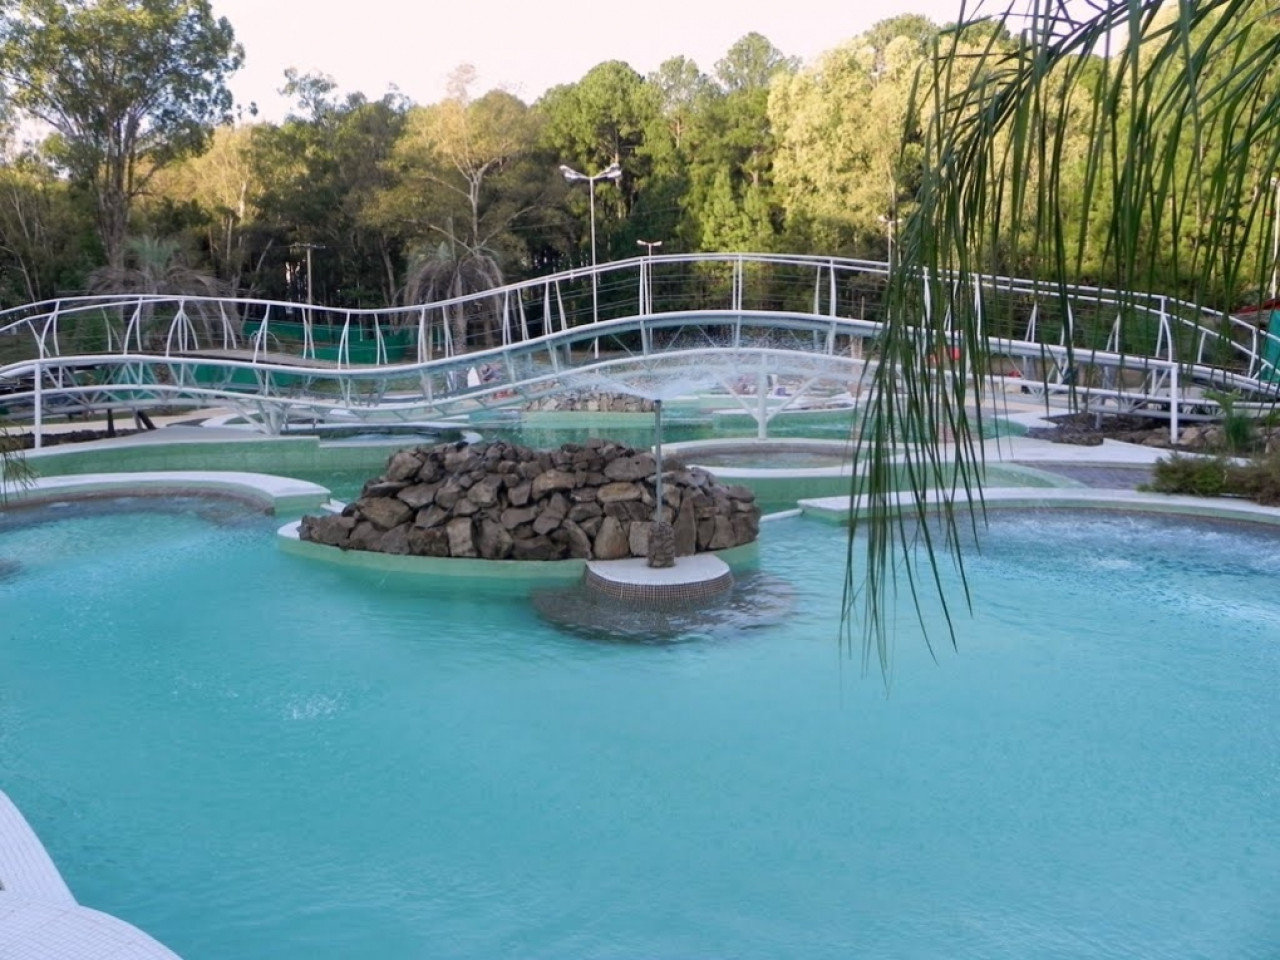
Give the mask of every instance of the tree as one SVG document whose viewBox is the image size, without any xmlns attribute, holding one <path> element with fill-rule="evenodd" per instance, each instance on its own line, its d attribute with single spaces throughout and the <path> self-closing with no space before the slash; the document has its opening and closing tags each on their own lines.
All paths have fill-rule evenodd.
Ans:
<svg viewBox="0 0 1280 960">
<path fill-rule="evenodd" d="M 227 18 L 213 18 L 208 0 L 11 0 L 0 14 L 0 80 L 9 87 L 14 107 L 50 125 L 57 133 L 60 159 L 72 177 L 89 186 L 96 200 L 98 228 L 109 266 L 123 265 L 131 204 L 157 168 L 203 147 L 214 123 L 229 121 L 232 99 L 224 81 L 244 59 Z"/>
<path fill-rule="evenodd" d="M 249 227 L 259 218 L 254 199 L 256 192 L 250 153 L 254 130 L 249 126 L 223 126 L 216 129 L 208 149 L 201 155 L 189 157 L 159 172 L 152 183 L 148 199 L 151 206 L 174 207 L 189 206 L 193 221 L 188 227 L 218 276 L 226 281 L 231 289 L 240 290 L 242 277 L 252 268 L 249 262 Z"/>
<path fill-rule="evenodd" d="M 416 305 L 451 300 L 498 287 L 502 282 L 501 272 L 495 259 L 483 250 L 459 249 L 456 243 L 446 240 L 414 258 L 410 266 L 404 297 L 406 305 Z M 493 345 L 498 313 L 497 304 L 490 298 L 477 298 L 452 306 L 448 318 L 454 352 L 466 352 L 473 326 L 479 326 L 486 347 Z"/>
<path fill-rule="evenodd" d="M 924 161 L 914 207 L 900 233 L 901 266 L 889 281 L 886 323 L 854 453 L 860 467 L 851 490 L 866 506 L 852 528 L 846 579 L 846 624 L 858 612 L 864 617 L 864 656 L 889 663 L 887 598 L 904 565 L 912 592 L 934 579 L 943 549 L 959 560 L 960 528 L 978 528 L 982 378 L 943 377 L 926 359 L 947 345 L 946 323 L 960 334 L 967 367 L 983 373 L 989 360 L 977 287 L 1016 248 L 1045 305 L 1065 313 L 1068 286 L 1088 256 L 1102 279 L 1121 292 L 1109 315 L 1132 309 L 1131 295 L 1167 292 L 1171 278 L 1202 308 L 1224 311 L 1270 275 L 1273 209 L 1268 199 L 1280 167 L 1280 31 L 1273 5 L 1262 0 L 1208 0 L 1165 5 L 1156 0 L 1115 0 L 1088 5 L 1086 17 L 1056 0 L 1032 0 L 1027 15 L 959 25 L 944 33 L 941 56 L 929 66 L 926 84 L 938 105 L 922 131 Z M 939 528 L 925 509 L 932 490 L 958 495 Z M 1155 253 L 1186 242 L 1192 234 L 1191 254 L 1171 265 Z M 1074 167 L 1077 188 L 1063 191 L 1060 173 Z M 898 517 L 894 504 L 905 494 L 910 519 Z M 865 543 L 865 562 L 854 562 L 857 542 Z M 1074 120 L 1069 113 L 1081 101 L 1090 105 Z M 906 476 L 907 490 L 899 491 L 894 480 Z M 1016 37 L 1010 50 L 998 37 Z M 1069 343 L 1065 363 L 1076 364 Z M 940 433 L 957 441 L 943 447 Z"/>
<path fill-rule="evenodd" d="M 525 247 L 512 228 L 545 200 L 550 165 L 544 163 L 531 170 L 539 134 L 540 116 L 512 94 L 495 89 L 478 98 L 470 97 L 471 68 L 463 67 L 453 73 L 450 96 L 438 104 L 410 109 L 402 133 L 385 165 L 389 173 L 388 188 L 372 198 L 366 214 L 373 221 L 399 231 L 408 244 L 435 250 L 441 242 L 470 251 L 489 251 L 498 263 L 518 263 Z"/>
<path fill-rule="evenodd" d="M 822 55 L 812 68 L 778 78 L 771 90 L 768 113 L 779 143 L 773 170 L 779 203 L 787 209 L 789 233 L 827 252 L 887 257 L 889 231 L 907 212 L 919 180 L 920 110 L 910 109 L 918 72 L 928 63 L 939 28 L 924 18 L 908 14 L 876 25 L 870 31 Z"/>
<path fill-rule="evenodd" d="M 49 164 L 36 153 L 25 153 L 0 166 L 0 308 L 52 298 L 61 292 L 79 288 L 89 260 L 88 251 L 93 247 L 91 218 L 82 201 Z"/>
<path fill-rule="evenodd" d="M 578 83 L 553 88 L 535 105 L 544 118 L 543 141 L 552 170 L 560 162 L 590 176 L 618 162 L 624 175 L 605 190 L 597 186 L 595 197 L 600 259 L 608 259 L 610 249 L 618 247 L 617 234 L 635 206 L 646 181 L 652 172 L 653 157 L 647 148 L 660 116 L 657 91 L 625 62 L 609 60 L 592 68 Z M 586 250 L 589 191 L 579 188 L 569 188 L 562 182 L 560 187 L 573 224 L 579 228 L 570 242 L 581 250 Z"/>
<path fill-rule="evenodd" d="M 688 131 L 690 158 L 688 173 L 687 217 L 682 231 L 693 246 L 766 251 L 775 248 L 783 213 L 774 200 L 773 169 L 776 143 L 767 108 L 771 85 L 797 68 L 797 60 L 786 57 L 760 34 L 751 33 L 738 40 L 716 65 L 715 75 L 719 83 L 718 95 L 704 97 Z"/>
<path fill-rule="evenodd" d="M 285 92 L 298 99 L 298 108 L 280 125 L 255 126 L 249 149 L 252 188 L 249 199 L 260 215 L 256 255 L 263 267 L 252 279 L 264 295 L 298 298 L 300 292 L 285 285 L 286 273 L 297 264 L 296 250 L 311 244 L 316 298 L 331 305 L 362 306 L 392 304 L 400 285 L 405 239 L 395 220 L 384 220 L 369 214 L 382 195 L 396 183 L 390 159 L 404 127 L 408 104 L 394 92 L 372 102 L 357 92 L 338 99 L 333 78 L 288 71 Z"/>
</svg>

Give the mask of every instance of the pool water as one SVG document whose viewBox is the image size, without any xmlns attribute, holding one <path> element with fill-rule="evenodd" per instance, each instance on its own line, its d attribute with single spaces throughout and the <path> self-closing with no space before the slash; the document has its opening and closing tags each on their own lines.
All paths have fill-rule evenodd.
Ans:
<svg viewBox="0 0 1280 960">
<path fill-rule="evenodd" d="M 21 562 L 0 584 L 0 783 L 33 823 L 80 901 L 138 924 L 189 960 L 248 958 L 734 957 L 739 958 L 1274 958 L 1280 948 L 1280 585 L 1280 539 L 1273 532 L 1101 515 L 1000 515 L 969 564 L 976 614 L 958 618 L 958 652 L 936 628 L 931 661 L 908 603 L 898 615 L 890 689 L 837 649 L 843 531 L 797 518 L 765 525 L 761 566 L 791 592 L 786 622 L 748 630 L 707 629 L 668 645 L 595 643 L 548 627 L 521 596 L 358 573 L 278 551 L 274 519 L 196 501 L 123 501 L 11 513 L 0 528 L 0 556 Z"/>
</svg>

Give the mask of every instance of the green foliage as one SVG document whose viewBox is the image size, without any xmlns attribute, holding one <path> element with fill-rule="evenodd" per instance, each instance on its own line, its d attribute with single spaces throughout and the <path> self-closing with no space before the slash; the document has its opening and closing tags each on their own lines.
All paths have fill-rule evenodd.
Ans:
<svg viewBox="0 0 1280 960">
<path fill-rule="evenodd" d="M 1241 461 L 1223 457 L 1198 457 L 1175 455 L 1158 461 L 1154 466 L 1152 482 L 1146 488 L 1156 492 L 1208 497 L 1231 496 L 1247 498 L 1268 506 L 1280 505 L 1280 450 Z"/>
<path fill-rule="evenodd" d="M 1256 421 L 1250 414 L 1238 408 L 1239 394 L 1232 392 L 1205 390 L 1205 397 L 1218 405 L 1222 415 L 1221 423 L 1223 434 L 1223 444 L 1226 454 L 1236 454 L 1247 453 L 1253 449 L 1256 433 Z"/>
<path fill-rule="evenodd" d="M 989 360 L 975 288 L 981 275 L 1013 271 L 1041 285 L 1043 309 L 1064 298 L 1067 284 L 1088 277 L 1123 291 L 1182 294 L 1202 307 L 1228 307 L 1262 286 L 1270 267 L 1271 178 L 1280 166 L 1280 23 L 1272 5 L 1256 0 L 1220 0 L 1172 5 L 1150 0 L 1112 0 L 1079 8 L 1052 0 L 1034 0 L 1018 15 L 957 24 L 939 37 L 938 53 L 916 85 L 907 111 L 921 121 L 920 179 L 897 245 L 901 264 L 889 283 L 886 328 L 855 454 L 862 467 L 851 489 L 866 505 L 851 537 L 846 589 L 846 624 L 863 621 L 863 655 L 889 667 L 888 598 L 900 582 L 912 593 L 936 586 L 943 553 L 962 566 L 960 531 L 981 525 L 979 471 L 983 458 L 969 414 L 982 400 L 983 382 L 946 377 L 926 361 L 946 347 L 949 328 L 958 332 L 969 364 L 985 370 Z M 939 426 L 954 433 L 956 444 L 905 445 L 912 435 L 934 437 Z M 910 479 L 904 511 L 890 477 L 899 464 Z M 939 524 L 925 505 L 937 489 L 950 492 Z"/>
<path fill-rule="evenodd" d="M 0 80 L 9 88 L 14 107 L 49 124 L 60 134 L 61 159 L 74 180 L 89 186 L 97 202 L 98 226 L 109 265 L 122 263 L 131 202 L 145 188 L 152 171 L 203 147 L 213 124 L 228 121 L 231 98 L 224 81 L 240 64 L 243 56 L 227 19 L 213 17 L 208 0 L 100 0 L 71 3 L 60 0 L 14 0 L 0 9 Z"/>
<path fill-rule="evenodd" d="M 0 166 L 0 308 L 54 297 L 60 292 L 80 288 L 93 245 L 93 217 L 82 199 L 43 158 L 33 153 L 25 153 Z"/>
<path fill-rule="evenodd" d="M 1266 506 L 1280 506 L 1280 451 L 1256 457 L 1242 465 L 1235 465 L 1231 472 L 1235 490 L 1230 490 Z"/>
<path fill-rule="evenodd" d="M 316 300 L 336 305 L 363 306 L 393 302 L 400 285 L 405 239 L 399 225 L 369 213 L 395 181 L 389 161 L 403 131 L 407 106 L 394 94 L 372 102 L 357 93 L 340 100 L 332 97 L 333 83 L 329 78 L 292 74 L 290 88 L 299 99 L 300 111 L 278 126 L 255 126 L 247 151 L 249 175 L 253 184 L 246 197 L 260 216 L 251 283 L 261 295 L 302 301 L 307 288 L 305 248 L 311 249 L 311 289 Z"/>
<path fill-rule="evenodd" d="M 1233 466 L 1229 459 L 1221 457 L 1190 456 L 1175 454 L 1159 461 L 1154 465 L 1152 479 L 1146 489 L 1159 493 L 1214 497 L 1237 491 L 1232 489 Z"/>
<path fill-rule="evenodd" d="M 10 434 L 7 425 L 0 423 L 0 505 L 6 500 L 9 490 L 15 487 L 28 487 L 37 475 L 23 454 L 23 448 L 18 438 Z"/>
</svg>

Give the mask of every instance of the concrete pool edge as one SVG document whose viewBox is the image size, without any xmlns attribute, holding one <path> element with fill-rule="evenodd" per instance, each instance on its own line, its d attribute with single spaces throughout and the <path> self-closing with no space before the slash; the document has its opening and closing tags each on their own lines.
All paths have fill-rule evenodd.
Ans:
<svg viewBox="0 0 1280 960">
<path fill-rule="evenodd" d="M 111 496 L 212 495 L 242 500 L 279 514 L 288 514 L 324 509 L 331 501 L 330 491 L 321 485 L 288 477 L 237 471 L 148 471 L 38 477 L 28 485 L 7 485 L 4 489 L 5 507 L 44 504 L 61 500 Z"/>
<path fill-rule="evenodd" d="M 138 928 L 117 917 L 78 904 L 38 836 L 12 800 L 0 790 L 0 954 L 11 960 L 46 960 L 51 957 L 75 960 L 109 957 L 127 957 L 142 960 L 178 960 L 178 955 Z"/>
<path fill-rule="evenodd" d="M 983 489 L 980 500 L 960 496 L 950 499 L 932 493 L 923 504 L 927 512 L 936 513 L 950 504 L 961 508 L 988 509 L 1103 509 L 1179 515 L 1204 519 L 1231 520 L 1280 526 L 1280 508 L 1264 506 L 1248 500 L 1227 498 L 1205 498 L 1130 490 L 1078 487 L 1027 488 L 1005 488 Z M 866 497 L 853 506 L 849 496 L 800 500 L 799 507 L 802 516 L 836 524 L 848 524 L 853 513 L 865 509 Z M 887 502 L 890 510 L 908 510 L 916 502 L 910 496 L 894 496 Z"/>
</svg>

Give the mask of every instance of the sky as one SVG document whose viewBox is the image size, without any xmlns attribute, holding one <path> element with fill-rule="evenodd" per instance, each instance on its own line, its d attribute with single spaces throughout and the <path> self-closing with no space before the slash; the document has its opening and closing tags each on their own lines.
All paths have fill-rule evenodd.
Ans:
<svg viewBox="0 0 1280 960">
<path fill-rule="evenodd" d="M 393 86 L 419 105 L 442 100 L 448 75 L 460 64 L 474 64 L 478 73 L 474 94 L 501 87 L 531 103 L 552 86 L 579 81 L 591 67 L 608 60 L 623 60 L 644 75 L 672 56 L 688 56 L 707 74 L 735 41 L 753 31 L 765 36 L 786 55 L 810 61 L 881 20 L 904 13 L 922 13 L 940 24 L 956 20 L 961 0 L 646 0 L 572 3 L 561 0 L 211 0 L 215 15 L 228 17 L 246 53 L 245 65 L 229 82 L 238 104 L 257 103 L 261 119 L 279 122 L 290 106 L 278 93 L 286 68 L 332 76 L 342 93 L 358 91 L 375 100 Z"/>
</svg>

